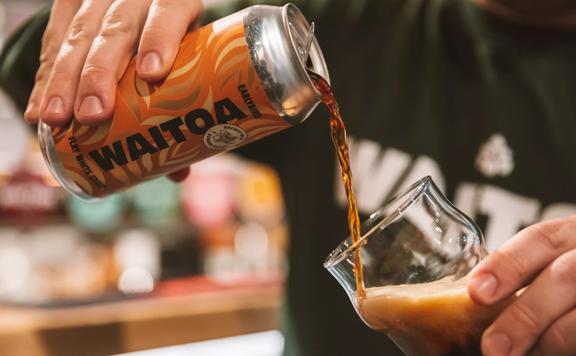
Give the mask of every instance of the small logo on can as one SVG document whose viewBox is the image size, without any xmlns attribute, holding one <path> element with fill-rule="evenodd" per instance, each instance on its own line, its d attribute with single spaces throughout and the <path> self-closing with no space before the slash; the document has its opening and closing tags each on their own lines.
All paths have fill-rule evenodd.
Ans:
<svg viewBox="0 0 576 356">
<path fill-rule="evenodd" d="M 204 144 L 208 147 L 212 149 L 225 149 L 235 147 L 240 145 L 246 140 L 247 136 L 246 132 L 237 126 L 224 124 L 214 126 L 207 131 L 204 137 Z"/>
</svg>

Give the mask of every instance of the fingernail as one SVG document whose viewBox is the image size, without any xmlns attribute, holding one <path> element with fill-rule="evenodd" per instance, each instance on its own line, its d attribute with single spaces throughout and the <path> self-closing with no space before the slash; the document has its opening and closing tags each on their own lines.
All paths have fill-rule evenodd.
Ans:
<svg viewBox="0 0 576 356">
<path fill-rule="evenodd" d="M 161 60 L 159 55 L 155 52 L 150 52 L 144 56 L 140 64 L 140 71 L 143 73 L 153 73 L 157 72 L 161 70 Z"/>
<path fill-rule="evenodd" d="M 86 116 L 92 116 L 101 114 L 103 111 L 103 107 L 101 102 L 99 98 L 95 96 L 87 96 L 82 102 L 79 109 L 79 114 Z"/>
<path fill-rule="evenodd" d="M 64 105 L 63 100 L 59 97 L 54 97 L 49 100 L 49 101 L 46 107 L 45 112 L 47 114 L 60 114 L 64 113 Z"/>
<path fill-rule="evenodd" d="M 481 298 L 485 299 L 489 299 L 493 297 L 497 290 L 498 284 L 497 279 L 493 275 L 489 274 L 483 274 L 471 280 L 471 287 Z"/>
<path fill-rule="evenodd" d="M 36 104 L 33 102 L 29 102 L 27 106 L 25 111 L 25 115 L 27 116 L 34 112 L 36 109 Z"/>
<path fill-rule="evenodd" d="M 505 334 L 501 333 L 495 333 L 497 334 L 492 334 L 488 336 L 485 342 L 485 349 L 483 350 L 487 355 L 494 356 L 504 356 L 509 354 L 511 349 L 511 343 L 509 338 Z"/>
</svg>

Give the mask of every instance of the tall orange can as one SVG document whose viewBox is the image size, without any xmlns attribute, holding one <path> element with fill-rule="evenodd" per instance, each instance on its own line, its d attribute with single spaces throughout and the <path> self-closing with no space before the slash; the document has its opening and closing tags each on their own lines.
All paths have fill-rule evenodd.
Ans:
<svg viewBox="0 0 576 356">
<path fill-rule="evenodd" d="M 147 180 L 162 176 L 214 155 L 231 150 L 292 126 L 304 121 L 321 100 L 307 73 L 307 67 L 325 78 L 329 76 L 322 52 L 315 38 L 310 37 L 310 25 L 296 6 L 289 4 L 282 7 L 268 6 L 252 6 L 201 28 L 185 36 L 171 73 L 164 81 L 152 85 L 138 78 L 133 59 L 119 84 L 113 119 L 99 126 L 85 126 L 74 120 L 66 128 L 51 128 L 41 122 L 38 133 L 44 157 L 53 175 L 63 187 L 75 195 L 87 199 L 105 196 L 125 189 Z"/>
</svg>

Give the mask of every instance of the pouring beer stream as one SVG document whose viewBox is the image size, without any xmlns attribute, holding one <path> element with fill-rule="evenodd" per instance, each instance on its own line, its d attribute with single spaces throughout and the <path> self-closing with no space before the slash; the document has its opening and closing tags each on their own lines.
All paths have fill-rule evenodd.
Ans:
<svg viewBox="0 0 576 356">
<path fill-rule="evenodd" d="M 338 104 L 329 83 L 319 75 L 309 70 L 308 73 L 315 87 L 321 95 L 321 99 L 330 112 L 330 119 L 329 124 L 333 143 L 336 149 L 341 169 L 341 175 L 347 198 L 348 206 L 348 225 L 353 245 L 357 243 L 361 240 L 361 222 L 359 216 L 357 205 L 357 201 L 353 189 L 353 179 L 350 164 L 349 149 L 345 124 L 341 116 Z M 357 292 L 360 297 L 364 297 L 365 295 L 363 272 L 360 249 L 356 249 L 354 256 L 355 277 L 357 286 Z"/>
</svg>

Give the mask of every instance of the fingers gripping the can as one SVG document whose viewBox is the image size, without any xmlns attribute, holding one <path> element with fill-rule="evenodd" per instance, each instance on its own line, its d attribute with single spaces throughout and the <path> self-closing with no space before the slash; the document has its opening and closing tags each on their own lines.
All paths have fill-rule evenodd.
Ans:
<svg viewBox="0 0 576 356">
<path fill-rule="evenodd" d="M 24 115 L 26 120 L 31 123 L 36 123 L 40 116 L 40 112 L 45 88 L 55 60 L 58 55 L 62 42 L 68 30 L 70 23 L 81 5 L 82 0 L 55 0 L 53 4 L 50 18 L 45 32 L 43 38 L 40 59 L 40 66 L 36 74 L 36 80 Z"/>
<path fill-rule="evenodd" d="M 202 0 L 154 0 L 151 5 L 147 20 L 143 30 L 137 56 L 137 73 L 143 80 L 155 82 L 164 79 L 170 71 L 178 52 L 181 40 L 191 26 L 195 27 L 203 10 Z M 189 167 L 167 175 L 173 182 L 182 182 L 187 178 L 190 172 Z"/>
<path fill-rule="evenodd" d="M 178 50 L 180 41 L 191 23 L 197 20 L 202 10 L 201 0 L 107 0 L 55 0 L 43 41 L 41 63 L 25 115 L 27 121 L 35 123 L 40 118 L 49 125 L 66 125 L 74 114 L 80 122 L 88 124 L 97 123 L 112 116 L 117 84 L 137 46 L 144 24 L 146 25 L 140 46 L 144 55 L 139 60 L 144 78 L 148 80 L 159 80 L 169 72 Z"/>
<path fill-rule="evenodd" d="M 83 124 L 96 124 L 112 117 L 115 101 L 115 94 L 118 82 L 126 69 L 133 53 L 142 27 L 146 18 L 150 1 L 146 0 L 116 0 L 112 4 L 103 18 L 101 29 L 92 44 L 80 76 L 74 111 L 76 119 Z"/>
<path fill-rule="evenodd" d="M 202 12 L 202 0 L 153 0 L 142 34 L 139 47 L 137 59 L 137 68 L 138 74 L 143 80 L 150 81 L 155 81 L 162 80 L 169 72 L 173 64 L 179 48 L 179 44 L 191 25 L 195 26 Z"/>
<path fill-rule="evenodd" d="M 99 1 L 85 1 L 81 6 L 71 22 L 50 73 L 43 96 L 42 105 L 40 116 L 42 121 L 52 126 L 61 126 L 67 124 L 73 114 L 74 101 L 78 85 L 78 79 L 93 41 L 99 31 L 102 18 L 113 0 L 101 0 Z"/>
</svg>

